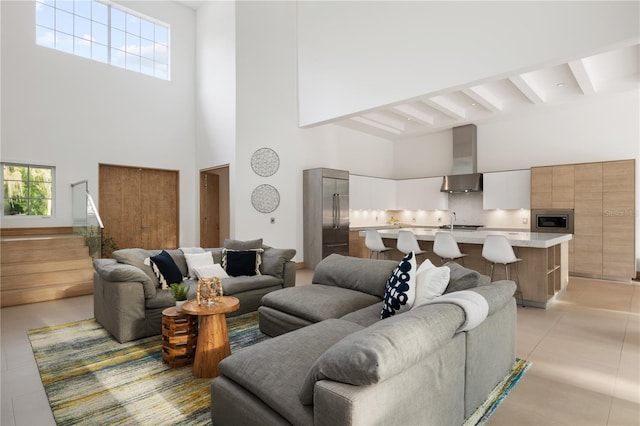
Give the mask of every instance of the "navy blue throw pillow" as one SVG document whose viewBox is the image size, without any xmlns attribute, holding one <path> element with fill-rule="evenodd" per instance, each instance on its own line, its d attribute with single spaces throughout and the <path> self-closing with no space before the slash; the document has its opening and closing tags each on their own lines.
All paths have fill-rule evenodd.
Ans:
<svg viewBox="0 0 640 426">
<path fill-rule="evenodd" d="M 229 276 L 247 276 L 262 275 L 259 269 L 261 262 L 261 254 L 264 249 L 238 250 L 232 250 L 224 248 L 223 250 L 222 265 Z"/>
<path fill-rule="evenodd" d="M 150 265 L 154 273 L 158 279 L 163 289 L 169 288 L 169 285 L 173 283 L 179 283 L 183 281 L 182 273 L 169 253 L 164 250 L 160 254 L 150 257 Z"/>
</svg>

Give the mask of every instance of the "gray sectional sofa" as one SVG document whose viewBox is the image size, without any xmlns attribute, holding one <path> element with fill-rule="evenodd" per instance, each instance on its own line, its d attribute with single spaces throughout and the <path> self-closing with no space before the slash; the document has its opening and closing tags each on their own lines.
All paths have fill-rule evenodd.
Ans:
<svg viewBox="0 0 640 426">
<path fill-rule="evenodd" d="M 121 343 L 149 336 L 161 334 L 162 311 L 168 307 L 175 306 L 175 302 L 170 292 L 161 289 L 159 280 L 144 260 L 163 251 L 132 248 L 114 251 L 111 259 L 94 259 L 94 315 L 97 321 Z M 292 249 L 279 249 L 263 245 L 262 239 L 248 241 L 226 240 L 224 246 L 229 249 L 240 250 L 262 248 L 260 270 L 262 274 L 251 276 L 234 276 L 222 279 L 224 294 L 236 297 L 240 300 L 240 309 L 229 315 L 237 315 L 256 310 L 262 297 L 270 292 L 295 285 L 296 266 L 292 259 L 296 252 Z M 188 276 L 187 264 L 183 250 L 167 250 L 184 277 Z M 221 263 L 223 248 L 208 248 L 204 250 L 211 252 L 215 263 Z M 183 279 L 190 286 L 189 299 L 196 298 L 197 279 Z"/>
<path fill-rule="evenodd" d="M 453 296 L 460 295 L 456 291 L 474 292 L 487 302 L 486 318 L 473 328 L 463 331 L 468 315 L 466 310 L 454 303 L 425 304 L 381 321 L 380 316 L 386 281 L 398 263 L 394 261 L 362 259 L 331 255 L 319 263 L 314 272 L 313 284 L 280 290 L 265 295 L 258 310 L 261 331 L 274 337 L 233 354 L 219 364 L 220 376 L 211 382 L 211 414 L 214 425 L 381 425 L 460 425 L 486 398 L 495 385 L 508 374 L 515 361 L 516 305 L 513 297 L 516 287 L 513 281 L 489 282 L 489 278 L 450 261 L 451 277 L 445 292 Z"/>
</svg>

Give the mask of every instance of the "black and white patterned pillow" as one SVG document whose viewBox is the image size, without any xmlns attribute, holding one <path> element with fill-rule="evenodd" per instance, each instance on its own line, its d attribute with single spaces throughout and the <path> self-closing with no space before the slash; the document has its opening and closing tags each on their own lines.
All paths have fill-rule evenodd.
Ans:
<svg viewBox="0 0 640 426">
<path fill-rule="evenodd" d="M 402 260 L 394 270 L 388 280 L 385 289 L 381 314 L 381 318 L 384 319 L 399 313 L 409 310 L 415 301 L 416 275 L 417 265 L 414 252 L 410 252 Z"/>
</svg>

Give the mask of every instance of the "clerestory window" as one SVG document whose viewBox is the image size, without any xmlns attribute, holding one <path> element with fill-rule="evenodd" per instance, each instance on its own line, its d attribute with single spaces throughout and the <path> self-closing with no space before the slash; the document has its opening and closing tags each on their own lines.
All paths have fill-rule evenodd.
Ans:
<svg viewBox="0 0 640 426">
<path fill-rule="evenodd" d="M 168 25 L 107 2 L 92 0 L 36 0 L 36 43 L 40 45 L 148 75 L 167 80 L 170 79 L 169 43 L 169 29 Z"/>
<path fill-rule="evenodd" d="M 24 215 L 33 216 L 52 216 L 53 212 L 54 178 L 55 168 L 50 166 L 39 166 L 35 165 L 3 163 L 3 170 L 2 179 L 4 195 L 3 198 L 3 212 L 4 216 Z"/>
</svg>

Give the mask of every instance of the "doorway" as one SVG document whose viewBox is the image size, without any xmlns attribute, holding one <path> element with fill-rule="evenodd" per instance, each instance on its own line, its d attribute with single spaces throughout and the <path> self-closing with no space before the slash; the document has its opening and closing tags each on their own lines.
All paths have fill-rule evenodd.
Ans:
<svg viewBox="0 0 640 426">
<path fill-rule="evenodd" d="M 200 171 L 200 247 L 222 247 L 225 238 L 229 238 L 230 232 L 230 212 L 229 189 L 229 165 L 213 168 Z"/>
<path fill-rule="evenodd" d="M 150 169 L 146 168 L 99 164 L 99 211 L 102 218 L 106 235 L 113 239 L 118 248 L 173 249 L 178 248 L 179 236 L 179 172 L 174 170 Z"/>
</svg>

